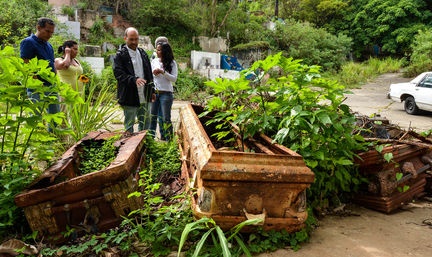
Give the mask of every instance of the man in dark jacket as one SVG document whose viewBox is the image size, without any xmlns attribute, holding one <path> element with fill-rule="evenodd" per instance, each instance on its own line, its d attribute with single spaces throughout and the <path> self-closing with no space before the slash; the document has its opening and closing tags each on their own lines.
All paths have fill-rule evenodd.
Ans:
<svg viewBox="0 0 432 257">
<path fill-rule="evenodd" d="M 139 123 L 138 128 L 139 131 L 144 130 L 149 128 L 150 120 L 150 108 L 152 99 L 154 95 L 153 78 L 150 61 L 146 53 L 143 49 L 138 47 L 139 35 L 137 29 L 130 27 L 125 30 L 124 39 L 126 44 L 122 45 L 115 55 L 113 68 L 114 74 L 117 81 L 117 94 L 118 102 L 124 110 L 124 124 L 126 131 L 133 133 L 134 129 L 135 118 L 138 118 Z"/>
</svg>

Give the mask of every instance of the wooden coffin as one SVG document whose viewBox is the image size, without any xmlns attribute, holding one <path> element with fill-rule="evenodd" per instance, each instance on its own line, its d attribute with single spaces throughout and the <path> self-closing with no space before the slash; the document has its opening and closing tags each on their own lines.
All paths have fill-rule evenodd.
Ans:
<svg viewBox="0 0 432 257">
<path fill-rule="evenodd" d="M 196 217 L 211 217 L 223 229 L 228 229 L 241 222 L 254 217 L 264 218 L 263 228 L 279 230 L 284 229 L 290 232 L 298 231 L 302 228 L 307 217 L 306 202 L 306 190 L 314 180 L 314 173 L 305 164 L 302 156 L 283 146 L 272 143 L 271 139 L 263 135 L 247 142 L 248 148 L 254 152 L 236 151 L 224 148 L 216 149 L 210 137 L 215 128 L 206 124 L 207 117 L 197 117 L 203 111 L 202 107 L 189 104 L 180 110 L 180 122 L 178 131 L 182 158 L 182 176 L 188 180 L 189 187 L 197 191 L 193 196 L 193 211 Z"/>
<path fill-rule="evenodd" d="M 369 181 L 368 185 L 354 197 L 353 201 L 368 208 L 387 213 L 391 213 L 399 208 L 403 205 L 425 194 L 427 178 L 428 176 L 425 171 L 430 170 L 432 157 L 431 150 L 425 147 L 407 144 L 395 144 L 385 146 L 381 152 L 375 150 L 371 150 L 360 153 L 356 161 L 359 166 L 359 170 Z M 390 161 L 386 161 L 383 155 L 387 153 L 391 153 L 393 157 Z M 403 176 L 400 180 L 396 179 L 399 172 Z"/>
<path fill-rule="evenodd" d="M 77 232 L 95 232 L 107 230 L 119 224 L 123 216 L 128 215 L 130 211 L 137 209 L 142 205 L 142 199 L 135 197 L 128 198 L 129 194 L 137 190 L 137 184 L 134 176 L 136 171 L 142 168 L 145 138 L 146 132 L 137 133 L 129 137 L 122 138 L 115 142 L 118 152 L 115 159 L 105 169 L 82 175 L 79 170 L 80 156 L 83 146 L 90 141 L 105 140 L 119 134 L 108 132 L 91 132 L 85 137 L 65 152 L 59 160 L 51 166 L 26 189 L 15 197 L 16 205 L 23 208 L 28 222 L 33 231 L 38 231 L 38 235 L 44 237 L 53 242 L 65 241 L 61 233 L 69 229 L 73 229 Z"/>
</svg>

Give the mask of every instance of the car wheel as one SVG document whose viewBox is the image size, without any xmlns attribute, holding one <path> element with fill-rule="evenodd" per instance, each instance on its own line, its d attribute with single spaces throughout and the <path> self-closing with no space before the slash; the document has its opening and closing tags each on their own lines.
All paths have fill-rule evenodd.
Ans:
<svg viewBox="0 0 432 257">
<path fill-rule="evenodd" d="M 410 96 L 406 98 L 404 104 L 404 108 L 406 112 L 406 113 L 410 114 L 414 114 L 418 113 L 419 109 L 415 102 L 414 98 L 411 96 Z"/>
</svg>

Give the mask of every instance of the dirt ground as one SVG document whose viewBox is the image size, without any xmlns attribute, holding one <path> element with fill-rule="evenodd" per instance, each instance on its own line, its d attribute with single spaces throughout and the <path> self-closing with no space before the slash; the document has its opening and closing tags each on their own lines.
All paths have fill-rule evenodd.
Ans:
<svg viewBox="0 0 432 257">
<path fill-rule="evenodd" d="M 424 257 L 432 256 L 432 202 L 420 199 L 391 214 L 386 214 L 371 210 L 353 204 L 345 208 L 352 211 L 353 216 L 327 216 L 319 221 L 319 226 L 312 234 L 309 242 L 302 245 L 301 249 L 296 252 L 289 249 L 281 249 L 275 252 L 257 255 L 259 257 L 280 257 L 284 256 L 297 257 L 387 257 L 405 257 L 409 256 Z M 417 116 L 408 115 L 404 112 L 402 103 L 396 103 L 384 98 L 390 83 L 407 82 L 410 78 L 404 78 L 399 74 L 392 73 L 383 75 L 358 89 L 352 90 L 353 94 L 348 94 L 346 102 L 352 110 L 364 115 L 378 114 L 390 120 L 392 124 L 396 124 L 405 129 L 414 128 L 423 131 L 431 128 L 431 120 L 432 114 L 427 113 Z"/>
</svg>

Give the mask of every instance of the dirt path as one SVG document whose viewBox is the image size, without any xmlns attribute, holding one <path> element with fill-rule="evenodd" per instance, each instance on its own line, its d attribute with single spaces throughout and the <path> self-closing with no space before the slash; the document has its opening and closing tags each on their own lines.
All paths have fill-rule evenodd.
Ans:
<svg viewBox="0 0 432 257">
<path fill-rule="evenodd" d="M 328 216 L 319 222 L 320 226 L 313 232 L 309 243 L 304 244 L 300 250 L 295 252 L 289 249 L 281 249 L 276 252 L 256 255 L 260 257 L 284 257 L 282 256 L 299 257 L 405 257 L 409 256 L 422 257 L 427 257 L 431 256 L 432 248 L 432 241 L 430 240 L 432 235 L 432 226 L 424 224 L 432 220 L 432 207 L 431 203 L 425 202 L 420 202 L 405 210 L 401 210 L 389 215 L 356 206 L 348 207 L 356 216 L 341 217 L 339 216 Z"/>
</svg>

